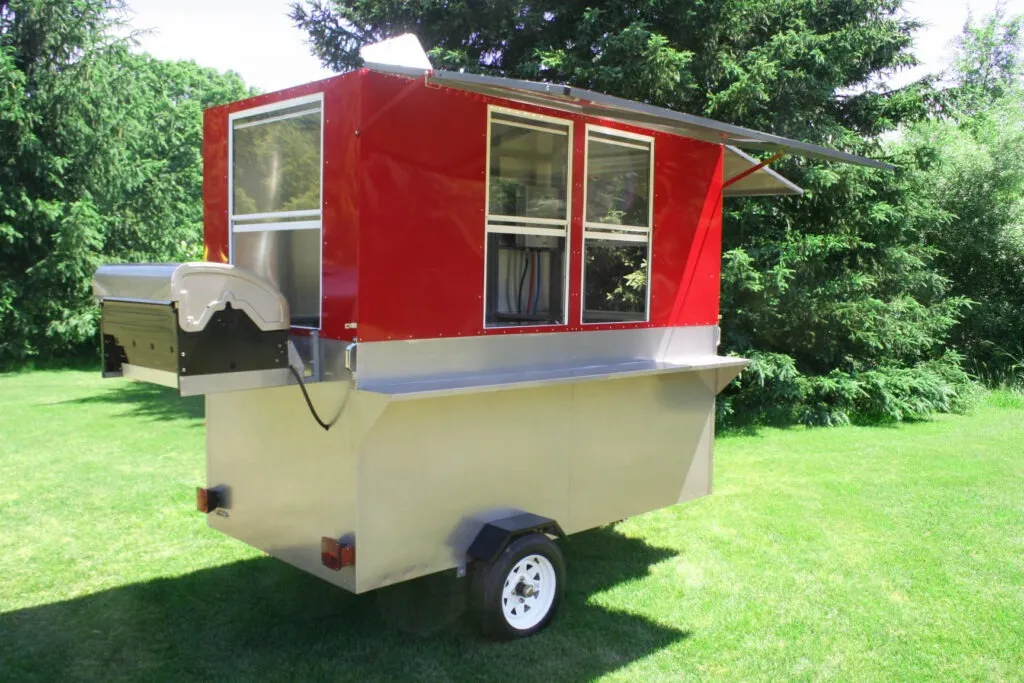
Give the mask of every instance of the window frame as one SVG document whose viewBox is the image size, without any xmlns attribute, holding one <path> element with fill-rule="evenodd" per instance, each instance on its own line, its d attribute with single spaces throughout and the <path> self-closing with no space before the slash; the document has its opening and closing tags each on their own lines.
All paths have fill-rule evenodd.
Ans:
<svg viewBox="0 0 1024 683">
<path fill-rule="evenodd" d="M 228 116 L 227 134 L 228 142 L 227 158 L 228 164 L 228 221 L 228 263 L 235 264 L 235 233 L 268 232 L 300 230 L 315 230 L 319 231 L 318 323 L 317 327 L 290 324 L 294 329 L 320 330 L 323 324 L 323 229 L 324 153 L 325 112 L 323 91 L 307 95 L 274 102 L 264 105 L 231 112 Z M 319 208 L 295 211 L 283 211 L 247 214 L 234 214 L 235 189 L 234 184 L 234 140 L 237 121 L 314 103 L 319 105 L 319 156 L 320 160 L 319 191 Z M 275 122 L 299 116 L 311 115 L 311 112 L 270 118 L 249 124 L 242 124 L 242 128 Z M 263 223 L 248 223 L 244 221 L 257 221 L 272 217 L 309 219 Z M 236 220 L 243 218 L 243 225 L 236 225 Z"/>
<path fill-rule="evenodd" d="M 546 115 L 502 106 L 489 104 L 487 108 L 486 129 L 484 231 L 484 256 L 482 326 L 485 331 L 498 330 L 528 330 L 536 328 L 566 327 L 569 323 L 572 250 L 573 191 L 574 123 L 572 119 Z M 556 219 L 520 217 L 490 213 L 492 128 L 494 112 L 504 117 L 525 120 L 522 127 L 552 134 L 561 134 L 547 129 L 529 125 L 530 120 L 539 121 L 564 127 L 567 139 L 566 196 L 565 220 Z M 488 286 L 489 238 L 490 234 L 515 234 L 557 237 L 564 239 L 562 297 L 563 301 L 561 322 L 516 325 L 502 324 L 488 324 Z M 513 126 L 517 124 L 498 120 L 499 124 Z M 564 226 L 564 233 L 556 226 Z"/>
<path fill-rule="evenodd" d="M 584 142 L 582 232 L 580 267 L 580 326 L 637 325 L 649 324 L 651 319 L 652 262 L 654 219 L 655 155 L 655 136 L 648 135 L 587 123 L 584 132 Z M 607 224 L 587 220 L 588 202 L 589 152 L 592 132 L 597 132 L 608 138 L 621 138 L 623 147 L 636 149 L 640 146 L 627 144 L 632 140 L 648 143 L 650 152 L 649 170 L 648 223 L 647 227 Z M 644 312 L 643 320 L 589 322 L 585 321 L 586 299 L 587 239 L 620 242 L 627 244 L 647 243 L 647 271 Z M 597 142 L 613 145 L 617 142 L 597 138 Z M 602 231 L 615 230 L 631 234 L 625 235 Z M 596 231 L 589 229 L 595 227 Z"/>
</svg>

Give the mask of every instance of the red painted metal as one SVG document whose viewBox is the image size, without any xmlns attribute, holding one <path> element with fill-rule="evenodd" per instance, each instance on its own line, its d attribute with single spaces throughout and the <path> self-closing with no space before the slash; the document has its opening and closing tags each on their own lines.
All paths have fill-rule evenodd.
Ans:
<svg viewBox="0 0 1024 683">
<path fill-rule="evenodd" d="M 259 95 L 212 108 L 206 111 L 220 111 L 229 114 L 258 107 L 304 96 L 327 91 L 340 82 L 353 78 L 356 74 L 348 73 L 273 92 Z"/>
<path fill-rule="evenodd" d="M 371 73 L 363 76 L 362 118 L 370 124 L 361 128 L 359 296 L 359 339 L 367 341 L 457 336 L 479 333 L 483 317 L 486 103 L 478 96 L 425 87 L 422 81 Z M 397 97 L 402 99 L 399 106 L 390 106 Z"/>
<path fill-rule="evenodd" d="M 323 146 L 324 150 L 322 223 L 323 227 L 322 258 L 323 262 L 321 334 L 324 338 L 351 341 L 357 334 L 357 330 L 348 325 L 357 321 L 359 225 L 359 178 L 361 171 L 359 156 L 359 139 L 356 134 L 359 119 L 361 96 L 361 77 L 354 72 L 325 82 Z"/>
<path fill-rule="evenodd" d="M 203 141 L 203 205 L 204 227 L 204 260 L 225 263 L 229 261 L 228 210 L 228 121 L 226 108 L 218 107 L 207 110 L 204 114 Z"/>
<path fill-rule="evenodd" d="M 572 191 L 570 225 L 569 285 L 569 314 L 568 318 L 569 330 L 581 330 L 582 310 L 583 234 L 583 217 L 585 202 L 584 190 L 586 129 L 585 120 L 580 117 L 574 117 L 572 165 Z"/>
<path fill-rule="evenodd" d="M 652 266 L 652 323 L 657 326 L 713 325 L 718 323 L 722 204 L 721 206 L 724 150 L 719 146 L 698 143 L 678 136 L 659 135 L 656 142 L 655 181 L 655 221 Z"/>
<path fill-rule="evenodd" d="M 722 146 L 655 131 L 654 221 L 652 238 L 650 322 L 581 326 L 582 233 L 585 125 L 589 123 L 650 135 L 651 131 L 591 117 L 575 116 L 462 91 L 426 86 L 422 80 L 391 76 L 365 70 L 207 111 L 204 130 L 206 254 L 212 261 L 227 253 L 227 116 L 231 112 L 320 91 L 324 92 L 324 272 L 322 337 L 332 339 L 373 341 L 485 335 L 716 324 L 718 319 L 721 232 Z M 572 197 L 569 248 L 569 314 L 568 325 L 483 329 L 487 116 L 488 104 L 561 117 L 574 122 Z"/>
<path fill-rule="evenodd" d="M 580 293 L 581 279 L 582 215 L 573 218 L 574 256 L 572 282 L 575 286 L 575 313 L 570 330 L 599 330 L 717 324 L 719 304 L 718 286 L 720 273 L 721 217 L 722 147 L 674 135 L 655 132 L 654 206 L 650 272 L 650 322 L 580 325 Z M 598 125 L 652 135 L 650 131 L 598 120 Z M 581 137 L 577 143 L 580 170 L 583 166 L 582 146 L 586 140 Z M 582 190 L 578 202 L 573 205 L 582 207 Z"/>
</svg>

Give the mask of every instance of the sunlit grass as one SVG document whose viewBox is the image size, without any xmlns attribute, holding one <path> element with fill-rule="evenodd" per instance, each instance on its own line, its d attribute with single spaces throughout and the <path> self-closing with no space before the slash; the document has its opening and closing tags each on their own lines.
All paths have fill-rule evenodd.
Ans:
<svg viewBox="0 0 1024 683">
<path fill-rule="evenodd" d="M 714 496 L 573 537 L 564 547 L 569 567 L 569 599 L 556 626 L 536 638 L 503 646 L 482 642 L 464 617 L 461 583 L 440 576 L 354 597 L 209 530 L 194 508 L 194 487 L 205 479 L 202 401 L 182 401 L 168 391 L 70 371 L 0 374 L 0 680 L 526 680 L 662 679 L 1020 680 L 1024 667 L 1024 398 L 995 392 L 972 414 L 901 427 L 773 430 L 718 438 Z"/>
</svg>

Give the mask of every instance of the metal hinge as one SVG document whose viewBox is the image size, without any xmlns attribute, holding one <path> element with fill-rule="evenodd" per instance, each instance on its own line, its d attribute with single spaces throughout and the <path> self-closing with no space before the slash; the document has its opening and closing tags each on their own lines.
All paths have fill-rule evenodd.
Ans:
<svg viewBox="0 0 1024 683">
<path fill-rule="evenodd" d="M 345 347 L 345 369 L 354 374 L 356 373 L 357 353 L 357 343 L 354 341 Z"/>
</svg>

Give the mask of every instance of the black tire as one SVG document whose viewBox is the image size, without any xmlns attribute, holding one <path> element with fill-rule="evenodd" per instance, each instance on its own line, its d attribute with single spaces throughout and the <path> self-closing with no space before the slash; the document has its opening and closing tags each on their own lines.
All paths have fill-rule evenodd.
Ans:
<svg viewBox="0 0 1024 683">
<path fill-rule="evenodd" d="M 490 639 L 504 641 L 530 636 L 542 630 L 552 622 L 562 602 L 565 588 L 565 564 L 561 551 L 555 543 L 542 533 L 530 533 L 513 540 L 493 563 L 479 561 L 473 564 L 472 591 L 472 604 L 477 613 L 483 634 Z M 512 571 L 518 567 L 522 572 L 537 570 L 528 561 L 531 556 L 539 556 L 545 560 L 553 571 L 554 583 L 554 594 L 546 613 L 537 623 L 528 623 L 525 628 L 511 623 L 505 613 L 506 585 Z M 518 602 L 530 602 L 528 597 Z M 523 609 L 530 609 L 525 603 Z"/>
</svg>

